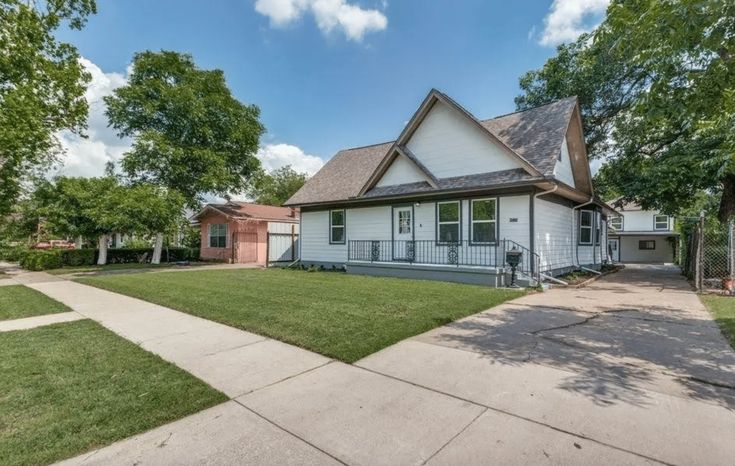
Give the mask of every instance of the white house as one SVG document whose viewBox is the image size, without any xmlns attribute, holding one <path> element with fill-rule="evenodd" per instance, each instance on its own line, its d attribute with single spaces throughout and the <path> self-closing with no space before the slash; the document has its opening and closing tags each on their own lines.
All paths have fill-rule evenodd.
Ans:
<svg viewBox="0 0 735 466">
<path fill-rule="evenodd" d="M 448 280 L 501 286 L 507 284 L 509 268 L 506 259 L 506 251 L 519 251 L 523 254 L 518 268 L 526 283 L 581 267 L 599 268 L 607 259 L 606 218 L 616 212 L 594 195 L 582 131 L 580 112 L 576 98 L 567 98 L 547 105 L 486 120 L 479 120 L 440 91 L 432 90 L 395 141 L 340 151 L 285 204 L 302 208 L 300 258 L 304 265 L 343 266 L 352 273 Z"/>
<path fill-rule="evenodd" d="M 610 218 L 608 224 L 608 253 L 613 262 L 672 263 L 675 259 L 679 233 L 674 232 L 674 218 L 654 210 L 644 210 L 638 205 L 634 203 L 624 203 L 617 200 L 610 203 L 615 206 L 620 216 Z"/>
</svg>

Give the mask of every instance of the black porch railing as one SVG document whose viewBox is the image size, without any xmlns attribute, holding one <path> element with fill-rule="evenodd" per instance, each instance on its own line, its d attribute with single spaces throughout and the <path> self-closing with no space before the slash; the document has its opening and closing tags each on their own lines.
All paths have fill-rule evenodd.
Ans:
<svg viewBox="0 0 735 466">
<path fill-rule="evenodd" d="M 511 240 L 504 239 L 491 244 L 477 244 L 466 240 L 446 243 L 441 243 L 431 240 L 348 240 L 348 261 L 377 262 L 396 262 L 412 264 L 444 265 L 455 266 L 507 267 L 505 260 L 505 252 L 514 249 L 519 250 L 523 253 L 517 271 L 539 281 L 539 256 L 523 246 Z"/>
</svg>

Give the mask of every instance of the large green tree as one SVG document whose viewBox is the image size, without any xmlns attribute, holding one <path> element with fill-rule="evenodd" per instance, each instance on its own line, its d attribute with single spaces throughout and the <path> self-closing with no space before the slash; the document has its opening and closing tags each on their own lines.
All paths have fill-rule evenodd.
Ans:
<svg viewBox="0 0 735 466">
<path fill-rule="evenodd" d="M 280 206 L 285 202 L 302 187 L 309 176 L 304 173 L 299 173 L 294 170 L 289 165 L 275 170 L 270 173 L 263 171 L 254 177 L 252 185 L 248 192 L 249 195 L 254 198 L 256 202 L 260 204 Z"/>
<path fill-rule="evenodd" d="M 83 94 L 90 78 L 79 61 L 79 54 L 73 46 L 56 40 L 54 33 L 63 24 L 73 29 L 81 29 L 89 15 L 96 12 L 95 0 L 47 0 L 38 2 L 19 0 L 0 0 L 0 215 L 7 213 L 19 195 L 23 182 L 29 174 L 42 170 L 52 163 L 61 151 L 55 134 L 63 129 L 82 134 L 86 125 L 88 106 Z"/>
<path fill-rule="evenodd" d="M 522 95 L 516 99 L 520 109 L 543 104 L 560 97 L 578 94 L 583 114 L 589 153 L 605 162 L 596 179 L 597 190 L 604 194 L 620 193 L 627 199 L 674 214 L 690 206 L 702 191 L 719 198 L 719 215 L 723 220 L 735 214 L 735 2 L 722 0 L 614 0 L 608 9 L 606 18 L 596 30 L 572 44 L 559 46 L 557 53 L 541 69 L 529 72 L 521 78 Z"/>
<path fill-rule="evenodd" d="M 148 51 L 135 54 L 128 84 L 115 90 L 114 94 L 105 98 L 109 122 L 119 135 L 134 138 L 133 148 L 123 156 L 121 164 L 124 173 L 134 181 L 154 183 L 169 190 L 180 192 L 190 207 L 195 207 L 206 193 L 227 197 L 231 192 L 245 192 L 252 176 L 260 169 L 259 160 L 255 157 L 264 128 L 260 122 L 258 106 L 242 104 L 232 94 L 225 81 L 224 73 L 220 70 L 206 70 L 198 68 L 190 55 L 169 51 L 155 52 Z M 163 235 L 157 234 L 154 261 L 160 260 Z"/>
</svg>

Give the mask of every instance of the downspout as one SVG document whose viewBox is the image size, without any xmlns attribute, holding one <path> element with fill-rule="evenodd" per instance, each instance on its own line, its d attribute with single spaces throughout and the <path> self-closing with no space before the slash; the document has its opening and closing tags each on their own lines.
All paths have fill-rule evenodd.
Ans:
<svg viewBox="0 0 735 466">
<path fill-rule="evenodd" d="M 594 203 L 594 198 L 592 195 L 589 200 L 584 203 L 572 208 L 572 239 L 574 240 L 575 254 L 573 264 L 574 266 L 579 267 L 578 251 L 579 245 L 577 240 L 576 242 L 576 216 L 575 211 L 578 209 L 588 205 Z"/>
<path fill-rule="evenodd" d="M 530 235 L 531 233 L 530 242 L 532 246 L 531 251 L 532 255 L 535 253 L 536 243 L 535 238 L 532 237 L 535 235 L 535 220 L 536 210 L 535 205 L 536 201 L 540 196 L 553 193 L 558 190 L 558 184 L 554 184 L 552 188 L 548 190 L 537 193 L 533 196 L 532 200 L 532 204 L 533 218 L 530 219 L 531 228 Z M 540 279 L 540 270 L 536 270 L 536 275 L 537 273 Z M 540 262 L 538 265 L 539 269 L 540 269 Z M 539 256 L 540 259 L 540 253 Z"/>
</svg>

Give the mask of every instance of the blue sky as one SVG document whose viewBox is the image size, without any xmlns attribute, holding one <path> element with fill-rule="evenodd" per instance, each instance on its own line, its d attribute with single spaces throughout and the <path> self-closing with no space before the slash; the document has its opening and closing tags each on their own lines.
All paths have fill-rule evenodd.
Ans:
<svg viewBox="0 0 735 466">
<path fill-rule="evenodd" d="M 61 32 L 59 37 L 76 45 L 95 79 L 87 96 L 92 103 L 89 141 L 67 136 L 64 140 L 69 152 L 65 170 L 70 174 L 95 175 L 107 159 L 119 159 L 130 141 L 117 141 L 105 125 L 100 97 L 124 82 L 128 66 L 135 51 L 167 49 L 191 53 L 200 68 L 223 68 L 230 87 L 239 100 L 259 105 L 268 134 L 262 140 L 261 158 L 268 169 L 288 163 L 311 173 L 340 149 L 394 139 L 432 86 L 449 94 L 478 117 L 489 117 L 513 111 L 519 76 L 526 71 L 541 66 L 554 52 L 554 44 L 572 39 L 598 21 L 608 0 L 504 1 L 474 0 L 455 1 L 443 0 L 218 0 L 209 2 L 189 0 L 98 0 L 99 13 L 90 18 L 85 30 Z"/>
</svg>

